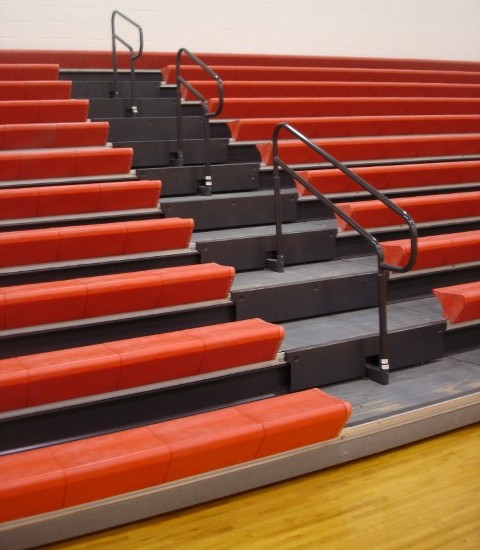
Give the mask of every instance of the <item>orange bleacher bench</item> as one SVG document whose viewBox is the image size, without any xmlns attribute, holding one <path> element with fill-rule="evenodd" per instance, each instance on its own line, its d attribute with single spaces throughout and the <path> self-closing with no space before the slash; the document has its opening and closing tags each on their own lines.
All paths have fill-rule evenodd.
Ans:
<svg viewBox="0 0 480 550">
<path fill-rule="evenodd" d="M 146 271 L 116 274 L 61 281 L 47 282 L 0 288 L 0 330 L 6 330 L 51 323 L 57 323 L 94 317 L 132 312 L 227 298 L 235 273 L 234 268 L 213 263 L 150 270 Z"/>
<path fill-rule="evenodd" d="M 480 191 L 470 192 L 410 197 L 391 200 L 392 202 L 405 211 L 418 223 L 452 219 L 456 219 L 480 216 Z M 338 203 L 337 205 L 344 213 L 364 227 L 368 228 L 397 225 L 405 223 L 395 212 L 379 201 L 374 200 L 346 203 Z M 337 215 L 337 224 L 341 230 L 348 230 L 352 227 Z"/>
<path fill-rule="evenodd" d="M 351 413 L 351 404 L 314 388 L 306 391 L 280 396 L 119 432 L 61 444 L 0 457 L 0 521 L 7 521 L 73 506 L 145 488 L 261 458 L 335 438 L 339 435 Z"/>
<path fill-rule="evenodd" d="M 57 80 L 51 81 L 10 81 L 0 80 L 0 101 L 15 100 L 55 100 L 68 99 L 71 95 L 72 83 L 69 81 L 61 81 Z"/>
<path fill-rule="evenodd" d="M 0 219 L 2 220 L 52 216 L 87 213 L 154 208 L 158 207 L 158 203 L 161 191 L 161 182 L 157 180 L 147 181 L 141 181 L 88 183 L 84 184 L 4 189 L 0 189 Z"/>
<path fill-rule="evenodd" d="M 37 179 L 75 177 L 114 174 L 125 174 L 130 172 L 133 158 L 133 149 L 127 148 L 94 147 L 90 148 L 83 148 L 63 150 L 30 150 L 19 152 L 0 152 L 0 181 L 7 181 Z"/>
<path fill-rule="evenodd" d="M 0 124 L 22 124 L 52 122 L 85 122 L 88 116 L 89 101 L 82 99 L 66 99 L 62 100 L 36 100 L 0 101 Z"/>
<path fill-rule="evenodd" d="M 480 154 L 480 134 L 460 135 L 403 136 L 360 138 L 313 140 L 313 143 L 327 151 L 331 155 L 342 161 L 405 158 L 441 156 L 470 155 Z M 297 140 L 280 140 L 278 149 L 279 156 L 284 162 L 296 164 L 321 163 L 326 161 L 320 155 Z M 271 165 L 273 161 L 273 143 L 261 143 L 256 145 L 264 165 Z"/>
<path fill-rule="evenodd" d="M 0 63 L 0 81 L 32 80 L 54 80 L 58 79 L 59 69 L 59 64 L 33 64 L 27 63 L 23 64 L 19 63 Z"/>
<path fill-rule="evenodd" d="M 240 321 L 221 324 L 82 347 L 49 352 L 0 360 L 0 411 L 12 410 L 150 384 L 274 360 L 281 344 L 284 334 L 284 328 L 258 319 Z"/>
<path fill-rule="evenodd" d="M 225 119 L 248 118 L 318 117 L 323 116 L 369 116 L 433 114 L 478 114 L 480 110 L 480 98 L 387 98 L 383 97 L 373 98 L 280 98 L 230 98 L 226 97 L 224 102 L 224 106 L 220 116 Z M 212 113 L 218 109 L 218 98 L 210 98 L 208 102 L 209 109 Z"/>
<path fill-rule="evenodd" d="M 399 115 L 395 116 L 310 117 L 290 118 L 285 119 L 271 118 L 239 119 L 227 122 L 232 138 L 237 141 L 249 141 L 270 140 L 276 125 L 281 122 L 287 122 L 310 138 L 394 135 L 417 134 L 468 133 L 480 133 L 480 115 L 426 115 L 406 116 Z M 287 133 L 284 138 L 289 138 Z"/>
<path fill-rule="evenodd" d="M 193 219 L 165 218 L 164 219 L 142 220 L 62 227 L 14 231 L 0 233 L 0 269 L 5 267 L 68 261 L 82 259 L 125 255 L 188 248 L 194 225 Z"/>
<path fill-rule="evenodd" d="M 453 265 L 472 262 L 476 262 L 480 260 L 480 230 L 464 232 L 438 235 L 422 237 L 418 239 L 418 258 L 412 269 L 422 269 Z M 410 239 L 400 240 L 382 242 L 382 246 L 385 256 L 386 262 L 396 265 L 403 266 L 407 263 L 410 253 Z"/>
<path fill-rule="evenodd" d="M 80 122 L 78 123 L 54 123 L 10 124 L 0 125 L 0 150 L 8 150 L 38 148 L 67 147 L 94 146 L 106 145 L 110 125 L 106 122 Z"/>
<path fill-rule="evenodd" d="M 385 97 L 394 98 L 401 97 L 418 98 L 429 97 L 478 98 L 480 94 L 480 86 L 476 84 L 459 84 L 405 82 L 348 82 L 317 82 L 294 80 L 296 81 L 286 81 L 282 79 L 278 81 L 257 81 L 253 80 L 241 81 L 223 81 L 225 98 L 289 98 L 296 97 L 303 98 L 310 97 L 314 98 L 323 97 Z M 218 97 L 217 82 L 200 80 L 188 82 L 206 98 Z M 191 101 L 196 97 L 184 86 L 182 92 L 184 98 Z"/>
<path fill-rule="evenodd" d="M 418 164 L 392 165 L 353 168 L 354 172 L 378 189 L 382 190 L 418 187 L 433 187 L 449 185 L 475 183 L 480 182 L 480 161 L 472 160 L 473 161 L 442 162 Z M 349 178 L 335 169 L 327 169 L 325 170 L 310 170 L 298 172 L 303 178 L 322 193 L 344 193 L 354 191 L 359 191 L 359 186 Z M 302 186 L 298 184 L 297 189 L 300 195 L 310 195 L 309 191 Z"/>
<path fill-rule="evenodd" d="M 480 319 L 480 282 L 473 282 L 464 284 L 454 285 L 447 287 L 433 289 L 433 292 L 440 302 L 443 310 L 443 316 L 452 323 L 458 323 L 471 321 Z"/>
<path fill-rule="evenodd" d="M 233 80 L 238 81 L 284 81 L 289 80 L 317 82 L 323 81 L 366 82 L 421 82 L 444 83 L 480 83 L 480 73 L 471 71 L 448 71 L 430 70 L 426 71 L 372 68 L 318 67 L 287 66 L 281 67 L 269 66 L 229 65 L 215 65 L 209 67 L 214 71 L 225 81 Z M 184 65 L 181 70 L 182 76 L 188 80 L 204 80 L 208 78 L 204 70 L 196 65 Z M 176 65 L 168 65 L 162 69 L 164 81 L 171 84 L 176 84 Z"/>
</svg>

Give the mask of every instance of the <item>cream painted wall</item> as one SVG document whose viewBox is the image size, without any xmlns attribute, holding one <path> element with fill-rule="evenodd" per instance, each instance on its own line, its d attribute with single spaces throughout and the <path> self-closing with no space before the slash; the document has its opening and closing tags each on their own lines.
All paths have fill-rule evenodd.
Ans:
<svg viewBox="0 0 480 550">
<path fill-rule="evenodd" d="M 109 50 L 110 46 L 109 22 L 112 9 L 119 9 L 143 26 L 146 51 L 174 51 L 183 46 L 197 52 L 223 52 L 326 55 L 480 60 L 480 0 L 338 0 L 57 0 L 0 0 L 0 49 L 72 49 Z M 133 36 L 126 30 L 127 37 Z"/>
</svg>

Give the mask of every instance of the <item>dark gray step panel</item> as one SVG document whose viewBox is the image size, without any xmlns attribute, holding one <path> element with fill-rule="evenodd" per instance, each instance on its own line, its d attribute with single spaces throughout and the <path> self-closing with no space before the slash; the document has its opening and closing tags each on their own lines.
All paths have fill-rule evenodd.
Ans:
<svg viewBox="0 0 480 550">
<path fill-rule="evenodd" d="M 199 254 L 194 251 L 184 251 L 180 253 L 156 253 L 130 255 L 122 257 L 101 258 L 64 262 L 60 262 L 30 266 L 21 266 L 0 269 L 0 286 L 12 286 L 50 281 L 57 281 L 84 277 L 88 277 L 153 269 L 169 267 L 190 265 L 198 263 Z"/>
<path fill-rule="evenodd" d="M 266 259 L 275 257 L 277 243 L 275 225 L 194 233 L 192 240 L 196 245 L 201 257 L 201 263 L 212 262 L 233 266 L 238 271 L 260 269 L 265 269 Z M 336 228 L 330 223 L 314 222 L 285 224 L 283 228 L 284 254 L 286 264 L 290 265 L 332 259 L 336 254 L 335 242 Z"/>
<path fill-rule="evenodd" d="M 87 69 L 83 70 L 77 70 L 73 69 L 69 70 L 65 69 L 61 69 L 59 75 L 59 80 L 70 80 L 75 82 L 80 81 L 96 81 L 100 80 L 113 82 L 113 69 L 105 69 L 91 70 Z M 158 83 L 162 81 L 163 79 L 161 71 L 149 70 L 142 70 L 138 71 L 135 71 L 135 81 L 154 81 Z M 122 70 L 117 73 L 119 81 L 125 81 L 130 82 L 130 71 Z"/>
<path fill-rule="evenodd" d="M 203 183 L 205 176 L 205 165 L 196 166 L 168 167 L 137 169 L 137 175 L 139 179 L 160 179 L 162 183 L 162 198 L 174 196 L 196 195 L 199 183 Z M 246 164 L 224 164 L 212 165 L 211 169 L 214 193 L 227 193 L 258 190 L 259 186 L 258 175 L 258 163 Z"/>
<path fill-rule="evenodd" d="M 214 377 L 193 381 L 173 381 L 172 385 L 165 384 L 129 390 L 80 402 L 70 401 L 34 409 L 25 409 L 16 414 L 0 414 L 0 454 L 17 452 L 23 449 L 48 445 L 136 427 L 228 406 L 232 406 L 245 402 L 287 393 L 289 385 L 289 367 L 283 364 L 275 364 L 260 369 L 218 374 Z"/>
<path fill-rule="evenodd" d="M 78 99 L 103 98 L 109 98 L 113 97 L 113 81 L 88 81 L 76 81 L 72 83 L 72 98 Z M 176 97 L 176 89 L 169 87 L 160 87 L 160 82 L 150 81 L 144 81 L 140 80 L 135 82 L 135 98 L 155 98 Z M 122 98 L 131 98 L 131 85 L 129 81 L 118 81 L 117 92 L 117 97 Z"/>
<path fill-rule="evenodd" d="M 251 144 L 234 143 L 229 145 L 228 152 L 228 162 L 232 163 L 251 162 L 260 162 L 261 158 L 258 150 L 255 145 Z"/>
<path fill-rule="evenodd" d="M 177 121 L 176 117 L 130 117 L 128 118 L 115 118 L 105 119 L 109 124 L 109 141 L 113 142 L 120 141 L 166 140 L 171 140 L 177 136 Z M 182 123 L 183 137 L 186 139 L 204 139 L 204 118 L 200 116 L 196 117 L 182 117 Z M 227 139 L 230 137 L 227 125 L 217 124 L 211 126 L 211 138 L 223 138 Z"/>
<path fill-rule="evenodd" d="M 283 347 L 286 351 L 286 359 L 291 365 L 292 392 L 315 386 L 320 386 L 366 376 L 366 363 L 379 355 L 378 323 L 378 311 L 376 307 L 368 310 L 362 310 L 283 324 L 286 334 Z M 422 313 L 393 305 L 389 305 L 387 314 L 389 334 L 388 339 L 390 368 L 395 369 L 416 365 L 437 359 L 444 356 L 446 323 L 436 315 Z"/>
<path fill-rule="evenodd" d="M 480 350 L 474 348 L 480 348 L 480 320 L 464 323 L 452 324 L 448 322 L 446 332 L 445 353 L 457 353 L 462 352 L 465 358 L 469 357 L 471 361 L 478 361 L 480 365 Z M 436 315 L 442 317 L 442 308 L 440 302 L 434 297 L 429 297 L 401 303 L 397 304 L 398 306 L 424 314 Z M 480 280 L 480 277 L 474 280 Z"/>
<path fill-rule="evenodd" d="M 348 261 L 339 260 L 288 267 L 283 273 L 263 271 L 240 273 L 236 275 L 231 291 L 232 298 L 236 305 L 237 319 L 247 319 L 253 317 L 260 317 L 267 321 L 280 322 L 375 306 L 378 302 L 377 279 L 377 271 L 370 266 Z"/>
<path fill-rule="evenodd" d="M 178 197 L 165 198 L 161 201 L 162 209 L 167 217 L 193 218 L 195 222 L 195 230 L 199 231 L 203 230 L 250 226 L 264 224 L 275 224 L 275 210 L 274 199 L 271 192 L 258 191 L 243 193 L 215 194 L 210 196 Z M 283 222 L 291 222 L 296 221 L 296 192 L 292 190 L 286 190 L 281 194 L 282 216 Z"/>
<path fill-rule="evenodd" d="M 234 304 L 227 300 L 205 304 L 194 304 L 181 308 L 150 310 L 106 317 L 92 318 L 84 320 L 30 327 L 6 331 L 0 331 L 0 358 L 17 357 L 20 349 L 22 355 L 44 352 L 101 343 L 116 340 L 169 332 L 213 324 L 231 322 L 235 320 Z"/>
<path fill-rule="evenodd" d="M 127 210 L 121 211 L 103 212 L 99 212 L 91 214 L 78 214 L 59 216 L 54 216 L 4 220 L 0 220 L 0 232 L 17 230 L 67 226 L 74 225 L 83 225 L 103 223 L 108 223 L 120 221 L 128 221 L 154 219 L 162 218 L 163 214 L 159 209 L 155 208 L 149 209 Z"/>
<path fill-rule="evenodd" d="M 130 100 L 126 98 L 95 98 L 90 100 L 89 118 L 101 120 L 109 118 L 129 116 Z M 138 109 L 138 116 L 147 117 L 157 117 L 164 116 L 171 117 L 176 116 L 176 98 L 140 98 L 135 102 Z M 182 106 L 182 114 L 185 116 L 198 116 L 203 114 L 203 110 L 200 104 L 186 104 Z"/>
<path fill-rule="evenodd" d="M 164 141 L 154 140 L 152 141 L 132 141 L 116 142 L 112 145 L 117 148 L 128 147 L 134 148 L 133 169 L 140 168 L 164 166 L 169 166 L 173 157 L 177 152 L 177 140 Z M 189 165 L 202 163 L 205 162 L 205 143 L 203 139 L 197 140 L 183 140 L 183 146 L 184 162 Z M 210 151 L 212 163 L 225 163 L 227 160 L 227 153 L 228 139 L 210 139 Z"/>
</svg>

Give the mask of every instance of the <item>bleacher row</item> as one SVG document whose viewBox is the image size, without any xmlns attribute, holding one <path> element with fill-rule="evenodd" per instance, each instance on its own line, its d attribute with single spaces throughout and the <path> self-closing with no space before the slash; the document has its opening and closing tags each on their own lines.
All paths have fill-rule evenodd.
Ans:
<svg viewBox="0 0 480 550">
<path fill-rule="evenodd" d="M 115 181 L 115 175 L 129 175 L 133 150 L 107 147 L 108 123 L 87 121 L 88 101 L 69 99 L 71 83 L 49 80 L 58 76 L 58 66 L 0 65 L 0 180 L 5 183 L 0 190 L 1 219 L 6 225 L 0 236 L 0 275 L 34 265 L 47 270 L 86 258 L 107 258 L 189 248 L 194 223 L 192 219 L 158 218 L 161 181 Z M 349 404 L 317 390 L 309 390 L 87 439 L 0 456 L 0 521 L 8 521 L 112 496 L 274 454 L 338 436 L 350 413 Z M 11 411 L 70 399 L 99 394 L 275 360 L 283 337 L 282 327 L 256 319 L 40 353 L 0 359 L 0 411 Z M 211 263 L 1 287 L 0 295 L 0 333 L 23 327 L 47 326 L 63 322 L 227 298 L 234 276 L 234 268 Z M 156 211 L 156 219 L 50 227 L 47 220 L 83 213 Z M 56 185 L 54 179 L 107 175 L 111 181 Z M 8 222 L 25 223 L 27 228 L 9 232 Z M 48 227 L 28 228 L 36 224 Z"/>
<path fill-rule="evenodd" d="M 162 217 L 159 207 L 162 182 L 135 178 L 135 149 L 109 146 L 108 123 L 89 120 L 89 100 L 70 99 L 71 85 L 58 81 L 59 65 L 21 64 L 22 54 L 10 54 L 11 63 L 0 63 L 0 277 L 34 269 L 46 273 L 43 282 L 7 283 L 0 288 L 0 335 L 23 328 L 53 328 L 59 324 L 84 320 L 227 300 L 236 274 L 233 267 L 213 262 L 136 271 L 120 267 L 116 273 L 56 280 L 55 269 L 87 259 L 105 259 L 112 263 L 124 257 L 190 249 L 195 222 L 192 218 Z M 458 63 L 424 70 L 422 63 L 391 63 L 391 68 L 368 67 L 367 60 L 352 60 L 353 67 L 327 67 L 335 62 L 292 58 L 267 59 L 260 56 L 213 56 L 214 68 L 225 80 L 226 104 L 221 115 L 231 132 L 233 142 L 253 142 L 263 167 L 272 165 L 271 132 L 278 121 L 290 122 L 343 161 L 370 161 L 355 171 L 378 189 L 410 194 L 394 200 L 420 223 L 477 218 L 480 168 L 480 73 Z M 351 412 L 349 403 L 313 388 L 140 427 L 0 456 L 0 521 L 8 521 L 101 499 L 241 463 L 338 437 Z M 276 361 L 285 333 L 281 326 L 257 318 L 71 348 L 66 342 L 59 350 L 0 358 L 0 410 L 6 412 L 246 366 Z M 322 192 L 336 196 L 343 211 L 370 229 L 401 224 L 375 201 L 343 200 L 359 191 L 335 170 L 317 166 L 318 159 L 292 140 L 281 141 L 280 156 L 297 167 L 307 181 Z M 474 263 L 480 261 L 479 230 L 421 236 L 415 270 Z M 451 322 L 465 322 L 480 318 L 480 286 L 479 282 L 432 289 L 443 305 L 445 317 Z M 69 215 L 135 212 L 150 218 L 69 225 Z M 76 57 L 67 53 L 56 55 L 64 67 L 106 67 L 111 59 L 98 54 Z M 397 239 L 382 244 L 387 261 L 401 265 L 409 253 L 409 241 Z M 172 55 L 145 56 L 144 63 L 162 70 L 165 83 L 173 83 Z M 211 87 L 192 66 L 189 76 L 208 97 L 212 110 L 218 104 Z M 308 192 L 298 187 L 299 201 L 309 201 Z M 48 62 L 47 55 L 30 54 L 33 61 Z M 338 219 L 338 230 L 347 232 L 350 228 Z"/>
</svg>

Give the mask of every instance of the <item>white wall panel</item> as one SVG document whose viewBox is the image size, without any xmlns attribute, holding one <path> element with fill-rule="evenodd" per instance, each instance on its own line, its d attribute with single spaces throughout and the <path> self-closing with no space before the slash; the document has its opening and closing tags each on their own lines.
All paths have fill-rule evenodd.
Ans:
<svg viewBox="0 0 480 550">
<path fill-rule="evenodd" d="M 110 46 L 109 22 L 112 9 L 119 9 L 143 26 L 145 39 L 145 49 L 151 51 L 174 51 L 183 46 L 197 52 L 224 52 L 364 56 L 480 60 L 480 0 L 335 0 L 183 0 L 179 3 L 175 0 L 12 0 L 0 0 L 0 49 L 12 48 L 109 50 Z M 127 37 L 134 35 L 125 30 Z"/>
</svg>

